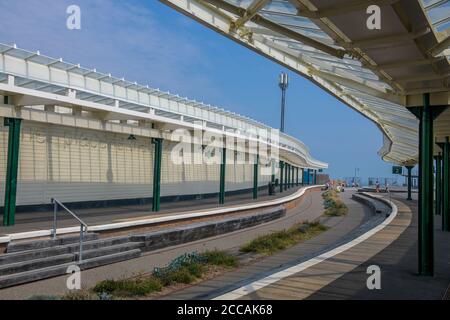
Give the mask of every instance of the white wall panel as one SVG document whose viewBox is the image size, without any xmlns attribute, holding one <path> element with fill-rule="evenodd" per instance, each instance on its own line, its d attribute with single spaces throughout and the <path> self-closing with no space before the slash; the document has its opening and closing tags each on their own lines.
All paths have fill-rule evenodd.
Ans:
<svg viewBox="0 0 450 320">
<path fill-rule="evenodd" d="M 134 140 L 128 140 L 129 135 L 33 122 L 22 121 L 17 201 L 17 205 L 47 204 L 53 196 L 63 202 L 74 202 L 104 200 L 144 198 L 152 197 L 154 146 L 148 138 L 138 137 Z M 171 161 L 170 154 L 175 142 L 164 141 L 161 178 L 162 196 L 215 193 L 219 191 L 220 165 L 175 164 Z M 253 188 L 253 164 L 230 165 L 226 165 L 226 190 L 230 191 Z M 0 205 L 3 205 L 7 152 L 8 128 L 0 125 L 0 199 Z M 259 185 L 266 185 L 270 177 L 260 176 Z"/>
</svg>

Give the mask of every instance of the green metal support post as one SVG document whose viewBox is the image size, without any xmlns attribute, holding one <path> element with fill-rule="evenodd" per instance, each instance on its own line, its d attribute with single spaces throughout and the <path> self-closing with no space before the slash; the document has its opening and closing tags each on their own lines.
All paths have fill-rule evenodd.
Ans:
<svg viewBox="0 0 450 320">
<path fill-rule="evenodd" d="M 17 185 L 17 180 L 19 161 L 20 133 L 22 119 L 12 118 L 4 118 L 4 125 L 9 127 L 8 144 L 7 165 L 6 174 L 5 194 L 3 224 L 5 226 L 13 226 L 15 223 L 16 203 Z"/>
<path fill-rule="evenodd" d="M 285 191 L 287 190 L 289 175 L 288 177 L 289 164 L 286 163 L 285 166 L 285 178 L 284 189 Z"/>
<path fill-rule="evenodd" d="M 442 197 L 441 199 L 442 191 L 442 155 L 440 152 L 435 158 L 436 167 L 435 196 L 435 214 L 437 215 L 441 215 L 442 213 Z"/>
<path fill-rule="evenodd" d="M 296 185 L 298 188 L 299 184 L 299 169 L 300 168 L 296 167 Z"/>
<path fill-rule="evenodd" d="M 291 189 L 294 185 L 293 183 L 294 179 L 293 181 L 294 173 L 294 166 L 291 165 L 290 168 L 290 182 L 289 186 Z"/>
<path fill-rule="evenodd" d="M 442 198 L 443 202 L 442 221 L 442 231 L 450 231 L 450 194 L 449 196 L 450 188 L 450 146 L 449 137 L 446 138 L 443 150 L 443 188 Z"/>
<path fill-rule="evenodd" d="M 317 185 L 317 170 L 314 170 L 314 185 Z"/>
<path fill-rule="evenodd" d="M 305 184 L 305 169 L 303 168 L 301 168 L 301 175 L 302 179 L 301 184 L 303 187 Z"/>
<path fill-rule="evenodd" d="M 274 185 L 276 179 L 275 176 L 275 161 L 273 160 L 272 159 L 271 166 L 272 173 L 271 177 L 271 181 Z"/>
<path fill-rule="evenodd" d="M 280 161 L 280 180 L 279 182 L 280 192 L 281 194 L 284 190 L 284 162 L 282 161 Z"/>
<path fill-rule="evenodd" d="M 162 151 L 163 139 L 159 138 L 152 138 L 152 142 L 155 146 L 154 168 L 153 179 L 153 195 L 152 212 L 156 212 L 160 211 L 160 204 L 161 182 L 161 177 L 162 155 Z"/>
<path fill-rule="evenodd" d="M 419 164 L 420 168 L 419 181 L 419 274 L 426 276 L 433 276 L 434 272 L 434 233 L 433 216 L 434 212 L 433 175 L 433 147 L 434 143 L 433 132 L 433 112 L 430 106 L 430 94 L 427 93 L 423 95 L 423 106 L 420 110 L 419 143 Z"/>
<path fill-rule="evenodd" d="M 219 200 L 219 204 L 223 205 L 224 203 L 225 205 L 225 189 L 226 169 L 226 148 L 222 148 L 222 159 L 220 167 L 220 185 Z"/>
<path fill-rule="evenodd" d="M 292 166 L 292 179 L 291 184 L 292 188 L 295 187 L 295 166 Z"/>
<path fill-rule="evenodd" d="M 291 173 L 291 166 L 292 165 L 288 164 L 287 176 L 286 183 L 286 189 L 290 189 Z"/>
<path fill-rule="evenodd" d="M 408 192 L 407 193 L 407 200 L 411 201 L 412 199 L 412 172 L 413 166 L 406 166 L 407 172 L 408 172 L 407 183 L 407 188 Z"/>
<path fill-rule="evenodd" d="M 253 183 L 253 199 L 257 199 L 258 197 L 258 179 L 259 171 L 258 167 L 259 163 L 259 155 L 258 153 L 255 157 L 254 170 Z"/>
</svg>

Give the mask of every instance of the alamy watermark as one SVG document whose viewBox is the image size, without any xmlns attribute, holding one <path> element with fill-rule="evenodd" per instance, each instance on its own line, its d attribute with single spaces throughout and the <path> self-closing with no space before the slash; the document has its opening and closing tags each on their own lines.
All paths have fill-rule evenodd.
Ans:
<svg viewBox="0 0 450 320">
<path fill-rule="evenodd" d="M 370 275 L 367 280 L 366 283 L 368 289 L 371 290 L 381 290 L 381 269 L 378 265 L 372 265 L 367 268 L 367 269 L 366 273 Z"/>
<path fill-rule="evenodd" d="M 371 5 L 367 8 L 366 13 L 370 15 L 368 19 L 367 20 L 366 25 L 369 30 L 381 30 L 381 8 L 377 5 Z"/>
<path fill-rule="evenodd" d="M 79 266 L 75 265 L 71 265 L 67 268 L 66 273 L 71 275 L 66 279 L 66 285 L 67 289 L 72 290 L 81 290 L 81 270 Z"/>
<path fill-rule="evenodd" d="M 233 130 L 229 130 L 224 132 L 204 130 L 201 126 L 197 125 L 193 131 L 185 129 L 177 129 L 172 132 L 170 140 L 178 143 L 172 149 L 170 155 L 170 159 L 174 165 L 218 165 L 224 163 L 232 165 L 261 164 L 261 175 L 271 175 L 276 173 L 278 169 L 274 165 L 279 159 L 279 146 L 280 138 L 279 131 L 274 129 L 250 129 L 238 134 Z M 226 151 L 225 160 L 223 153 L 224 148 Z"/>
<path fill-rule="evenodd" d="M 66 12 L 69 15 L 66 21 L 66 25 L 67 29 L 72 30 L 81 30 L 81 8 L 77 5 L 71 5 L 67 7 Z"/>
</svg>

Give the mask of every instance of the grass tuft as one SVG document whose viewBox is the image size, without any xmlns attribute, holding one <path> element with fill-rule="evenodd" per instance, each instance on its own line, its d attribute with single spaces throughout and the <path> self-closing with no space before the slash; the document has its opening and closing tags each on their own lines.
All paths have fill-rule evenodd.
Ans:
<svg viewBox="0 0 450 320">
<path fill-rule="evenodd" d="M 207 251 L 201 254 L 201 256 L 205 259 L 207 264 L 218 266 L 229 267 L 229 268 L 233 267 L 237 267 L 238 263 L 238 259 L 234 256 L 224 251 L 221 251 L 216 250 L 212 251 Z"/>
<path fill-rule="evenodd" d="M 340 198 L 337 191 L 333 190 L 329 190 L 325 192 L 324 192 L 322 196 L 324 200 L 325 211 L 325 215 L 333 217 L 346 215 L 348 212 L 348 208 Z"/>
<path fill-rule="evenodd" d="M 159 279 L 155 279 L 154 277 L 144 277 L 143 276 L 133 279 L 107 280 L 98 283 L 92 290 L 99 295 L 103 295 L 105 294 L 118 297 L 122 297 L 145 296 L 154 292 L 160 291 L 163 287 Z"/>
<path fill-rule="evenodd" d="M 133 297 L 146 296 L 152 293 L 161 291 L 165 287 L 177 284 L 190 284 L 202 278 L 211 266 L 235 267 L 238 263 L 236 258 L 230 254 L 222 251 L 207 251 L 201 254 L 193 253 L 183 255 L 173 260 L 167 267 L 161 268 L 155 268 L 151 275 L 142 275 L 133 279 L 107 280 L 98 283 L 92 290 L 99 297 L 106 297 L 111 298 L 115 297 L 128 298 Z"/>
<path fill-rule="evenodd" d="M 309 239 L 327 230 L 327 227 L 324 226 L 317 222 L 310 223 L 306 223 L 298 224 L 287 230 L 280 231 L 267 235 L 262 236 L 255 239 L 243 246 L 240 250 L 241 252 L 252 253 L 257 253 L 265 255 L 271 255 L 301 242 Z"/>
</svg>

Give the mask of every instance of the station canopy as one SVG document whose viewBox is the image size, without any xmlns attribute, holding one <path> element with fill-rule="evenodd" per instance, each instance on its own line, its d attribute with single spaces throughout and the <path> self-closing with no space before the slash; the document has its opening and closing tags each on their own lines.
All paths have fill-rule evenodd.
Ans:
<svg viewBox="0 0 450 320">
<path fill-rule="evenodd" d="M 444 0 L 280 0 L 159 0 L 186 15 L 268 58 L 273 60 L 312 81 L 375 123 L 383 133 L 384 143 L 378 154 L 386 161 L 401 165 L 416 164 L 418 160 L 418 132 L 419 122 L 407 108 L 423 106 L 423 94 L 430 93 L 432 106 L 449 106 L 450 62 L 450 0 Z M 448 107 L 435 121 L 435 134 L 437 140 L 450 135 L 450 112 Z M 367 22 L 375 13 L 373 4 L 380 9 L 380 29 L 369 27 Z"/>
</svg>

